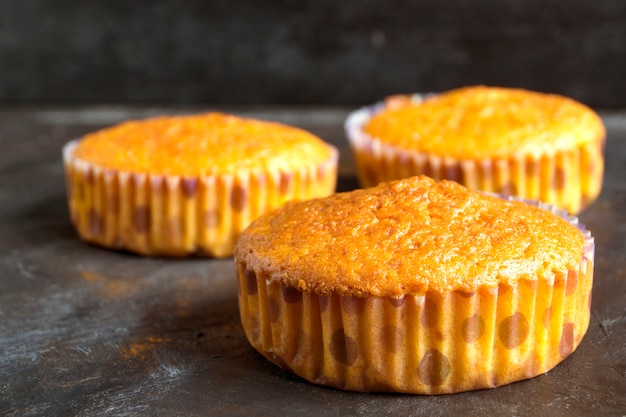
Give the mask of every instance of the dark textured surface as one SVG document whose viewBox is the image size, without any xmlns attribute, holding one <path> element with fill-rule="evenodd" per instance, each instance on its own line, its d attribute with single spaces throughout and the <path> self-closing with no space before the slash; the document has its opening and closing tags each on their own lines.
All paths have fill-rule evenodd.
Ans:
<svg viewBox="0 0 626 417">
<path fill-rule="evenodd" d="M 524 0 L 508 1 L 486 0 L 432 0 L 346 1 L 318 0 L 260 2 L 252 0 L 173 1 L 159 0 L 144 2 L 121 0 L 0 0 L 0 102 L 59 101 L 119 102 L 128 101 L 195 102 L 370 103 L 388 94 L 445 90 L 462 85 L 481 84 L 516 86 L 568 95 L 594 106 L 626 106 L 626 2 L 619 0 Z"/>
<path fill-rule="evenodd" d="M 193 260 L 151 259 L 110 251 L 82 243 L 71 228 L 66 207 L 60 150 L 63 143 L 87 131 L 125 119 L 169 112 L 191 112 L 200 108 L 89 107 L 85 108 L 46 108 L 0 109 L 0 262 L 0 416 L 199 416 L 348 415 L 457 416 L 621 416 L 626 414 L 626 159 L 626 111 L 601 113 L 608 127 L 606 182 L 600 199 L 581 216 L 596 238 L 596 267 L 590 328 L 578 350 L 548 374 L 497 389 L 436 397 L 347 393 L 311 385 L 274 367 L 249 347 L 239 322 L 233 260 Z M 341 147 L 340 190 L 355 188 L 353 166 L 341 128 L 346 108 L 319 108 L 233 107 L 225 110 L 282 121 L 307 128 Z"/>
</svg>

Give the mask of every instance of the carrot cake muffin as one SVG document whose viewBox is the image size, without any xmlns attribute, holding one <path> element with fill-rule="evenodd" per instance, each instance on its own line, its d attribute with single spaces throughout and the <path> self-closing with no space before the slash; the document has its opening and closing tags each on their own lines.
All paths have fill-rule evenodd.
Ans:
<svg viewBox="0 0 626 417">
<path fill-rule="evenodd" d="M 495 387 L 548 372 L 577 348 L 589 325 L 594 253 L 593 238 L 575 218 L 545 203 L 528 203 L 514 197 L 501 197 L 472 191 L 452 181 L 436 182 L 427 177 L 415 177 L 303 202 L 292 202 L 256 220 L 243 232 L 235 248 L 240 317 L 250 344 L 271 362 L 314 383 L 347 390 L 440 394 Z"/>
<path fill-rule="evenodd" d="M 596 199 L 600 192 L 603 178 L 605 129 L 600 117 L 588 107 L 569 98 L 519 89 L 475 86 L 427 96 L 391 96 L 382 103 L 353 112 L 346 121 L 346 130 L 356 161 L 360 182 L 366 187 L 385 181 L 423 174 L 433 178 L 454 180 L 470 188 L 518 196 L 550 203 L 575 214 Z"/>
<path fill-rule="evenodd" d="M 231 255 L 237 236 L 256 217 L 291 200 L 326 196 L 335 191 L 338 151 L 312 134 L 297 128 L 271 122 L 242 118 L 220 113 L 208 113 L 198 115 L 158 117 L 139 121 L 130 121 L 89 134 L 66 145 L 63 149 L 70 214 L 82 239 L 107 247 L 127 250 L 141 254 L 182 256 L 192 254 L 222 257 Z"/>
</svg>

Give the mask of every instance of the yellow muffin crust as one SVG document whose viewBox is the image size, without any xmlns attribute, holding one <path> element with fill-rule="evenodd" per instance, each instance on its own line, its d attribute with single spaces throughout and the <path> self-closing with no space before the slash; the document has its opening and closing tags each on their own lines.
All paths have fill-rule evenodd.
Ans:
<svg viewBox="0 0 626 417">
<path fill-rule="evenodd" d="M 576 268 L 582 257 L 584 237 L 578 229 L 553 213 L 516 201 L 509 201 L 470 190 L 452 181 L 436 182 L 426 177 L 413 177 L 408 179 L 381 184 L 374 188 L 337 194 L 313 201 L 289 203 L 276 212 L 259 218 L 241 235 L 234 256 L 253 270 L 267 272 L 270 279 L 288 287 L 319 294 L 338 294 L 342 296 L 398 296 L 406 294 L 423 294 L 429 290 L 445 293 L 456 290 L 473 291 L 480 287 L 495 287 L 500 284 L 515 285 L 521 280 L 551 279 L 556 271 Z"/>
<path fill-rule="evenodd" d="M 546 373 L 577 349 L 589 325 L 593 276 L 594 240 L 576 218 L 550 205 L 508 197 L 495 197 L 468 190 L 453 182 L 437 182 L 422 176 L 404 180 L 302 203 L 293 203 L 258 219 L 243 234 L 234 250 L 240 315 L 245 334 L 252 346 L 274 364 L 313 383 L 351 391 L 444 394 L 495 387 Z"/>
<path fill-rule="evenodd" d="M 455 158 L 473 159 L 507 157 L 514 153 L 539 154 L 573 147 L 594 142 L 605 136 L 605 128 L 599 116 L 585 105 L 560 95 L 539 93 L 521 89 L 473 86 L 453 90 L 435 95 L 420 102 L 397 101 L 374 116 L 363 128 L 366 133 L 386 143 L 408 150 Z"/>
<path fill-rule="evenodd" d="M 185 116 L 166 116 L 138 121 L 131 121 L 96 132 L 66 144 L 63 150 L 70 216 L 81 238 L 106 247 L 131 251 L 145 255 L 186 256 L 190 255 L 220 257 L 230 256 L 239 233 L 256 217 L 289 201 L 327 196 L 336 190 L 338 151 L 310 133 L 290 126 L 218 113 Z"/>
<path fill-rule="evenodd" d="M 333 150 L 313 134 L 297 128 L 277 123 L 239 117 L 221 113 L 207 113 L 198 115 L 156 117 L 146 120 L 130 121 L 86 135 L 74 150 L 74 157 L 101 168 L 145 174 L 191 176 L 222 174 L 231 174 L 262 169 L 294 170 L 313 161 L 323 161 L 331 158 Z"/>
</svg>

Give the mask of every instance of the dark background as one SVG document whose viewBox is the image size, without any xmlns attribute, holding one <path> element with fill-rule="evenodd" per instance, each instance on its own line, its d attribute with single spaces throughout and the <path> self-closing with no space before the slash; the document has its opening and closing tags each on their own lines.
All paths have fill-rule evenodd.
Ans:
<svg viewBox="0 0 626 417">
<path fill-rule="evenodd" d="M 438 91 L 471 84 L 514 86 L 568 95 L 596 107 L 626 107 L 626 0 L 393 0 L 387 1 L 331 0 L 269 1 L 241 0 L 188 1 L 76 0 L 0 0 L 0 104 L 39 103 L 84 103 L 103 102 L 342 104 L 369 103 L 391 93 Z"/>
<path fill-rule="evenodd" d="M 263 1 L 190 0 L 0 0 L 0 417 L 207 416 L 322 416 L 503 416 L 541 417 L 624 416 L 626 412 L 626 239 L 626 179 L 626 0 L 323 0 Z M 314 386 L 278 369 L 250 348 L 239 322 L 232 260 L 139 258 L 84 244 L 72 229 L 66 203 L 61 148 L 69 139 L 124 120 L 215 109 L 300 126 L 340 148 L 339 190 L 357 188 L 353 160 L 342 126 L 349 111 L 393 93 L 437 91 L 477 83 L 512 86 L 565 94 L 598 108 L 607 128 L 605 181 L 601 197 L 580 217 L 596 238 L 596 267 L 590 328 L 577 352 L 546 375 L 492 390 L 437 397 L 354 394 Z"/>
</svg>

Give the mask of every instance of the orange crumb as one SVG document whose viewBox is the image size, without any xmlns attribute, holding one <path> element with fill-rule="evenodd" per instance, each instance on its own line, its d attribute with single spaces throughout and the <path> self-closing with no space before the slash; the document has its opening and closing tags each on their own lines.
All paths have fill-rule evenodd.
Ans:
<svg viewBox="0 0 626 417">
<path fill-rule="evenodd" d="M 119 352 L 123 359 L 131 359 L 135 358 L 144 359 L 154 352 L 155 348 L 161 345 L 171 342 L 171 338 L 164 338 L 149 336 L 138 342 L 132 343 L 127 346 L 123 346 L 119 348 Z"/>
</svg>

